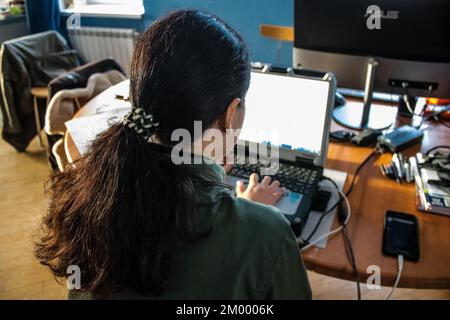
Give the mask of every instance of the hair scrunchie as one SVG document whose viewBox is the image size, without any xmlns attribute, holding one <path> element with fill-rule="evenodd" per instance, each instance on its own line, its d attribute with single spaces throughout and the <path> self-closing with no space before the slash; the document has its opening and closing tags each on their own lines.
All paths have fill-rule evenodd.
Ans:
<svg viewBox="0 0 450 320">
<path fill-rule="evenodd" d="M 151 114 L 147 114 L 144 109 L 140 108 L 132 108 L 131 112 L 126 115 L 123 120 L 123 124 L 129 128 L 134 130 L 138 134 L 142 136 L 145 140 L 149 140 L 156 132 L 156 131 L 159 126 L 159 122 L 154 121 L 154 116 Z"/>
</svg>

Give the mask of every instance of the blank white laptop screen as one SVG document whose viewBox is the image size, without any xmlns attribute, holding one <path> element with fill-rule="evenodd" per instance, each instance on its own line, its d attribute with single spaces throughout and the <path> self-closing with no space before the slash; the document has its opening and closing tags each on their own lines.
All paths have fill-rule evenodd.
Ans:
<svg viewBox="0 0 450 320">
<path fill-rule="evenodd" d="M 325 81 L 252 72 L 250 88 L 245 100 L 246 116 L 239 140 L 260 143 L 270 143 L 277 146 L 312 153 L 320 156 L 328 101 L 329 83 Z"/>
</svg>

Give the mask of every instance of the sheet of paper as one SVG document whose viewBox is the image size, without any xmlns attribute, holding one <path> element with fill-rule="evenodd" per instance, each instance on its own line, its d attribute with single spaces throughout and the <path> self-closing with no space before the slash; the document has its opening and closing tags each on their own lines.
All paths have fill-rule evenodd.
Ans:
<svg viewBox="0 0 450 320">
<path fill-rule="evenodd" d="M 319 237 L 331 231 L 334 219 L 337 209 L 334 210 L 334 211 L 328 214 L 323 220 L 318 229 L 314 235 L 311 239 L 311 242 L 315 241 Z M 306 224 L 304 228 L 300 237 L 303 240 L 309 237 L 323 213 L 312 211 L 309 216 Z M 335 181 L 339 188 L 343 190 L 347 177 L 347 173 L 328 169 L 324 169 L 324 176 L 325 176 Z M 322 190 L 329 191 L 332 195 L 330 201 L 329 201 L 327 210 L 329 210 L 332 206 L 336 204 L 339 199 L 339 196 L 335 188 L 331 182 L 325 180 L 321 183 L 320 188 Z M 327 244 L 328 238 L 326 238 L 315 244 L 316 247 L 325 248 Z"/>
<path fill-rule="evenodd" d="M 125 115 L 129 112 L 129 108 L 116 108 L 101 113 L 83 117 L 73 119 L 65 123 L 66 127 L 72 138 L 78 150 L 81 155 L 85 154 L 91 144 L 97 137 L 101 133 L 113 125 L 122 121 Z"/>
</svg>

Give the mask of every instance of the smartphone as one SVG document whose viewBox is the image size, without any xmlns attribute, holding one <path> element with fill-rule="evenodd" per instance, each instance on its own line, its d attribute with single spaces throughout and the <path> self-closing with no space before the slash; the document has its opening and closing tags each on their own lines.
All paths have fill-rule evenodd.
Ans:
<svg viewBox="0 0 450 320">
<path fill-rule="evenodd" d="M 419 231 L 417 218 L 414 216 L 409 214 L 391 211 L 387 211 L 385 215 L 382 250 L 384 255 L 394 256 L 403 255 L 403 258 L 414 261 L 419 261 Z"/>
</svg>

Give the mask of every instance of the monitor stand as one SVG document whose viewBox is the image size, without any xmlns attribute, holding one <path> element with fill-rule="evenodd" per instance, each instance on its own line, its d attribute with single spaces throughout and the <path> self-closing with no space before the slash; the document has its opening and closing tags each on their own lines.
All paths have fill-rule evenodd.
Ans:
<svg viewBox="0 0 450 320">
<path fill-rule="evenodd" d="M 353 102 L 348 102 L 344 105 L 336 108 L 333 112 L 333 119 L 339 124 L 348 128 L 358 130 L 369 129 L 380 130 L 389 128 L 394 123 L 397 109 L 392 107 L 374 104 L 372 102 L 374 88 L 375 74 L 378 62 L 371 58 L 368 63 L 366 78 L 364 98 L 363 103 Z"/>
</svg>

